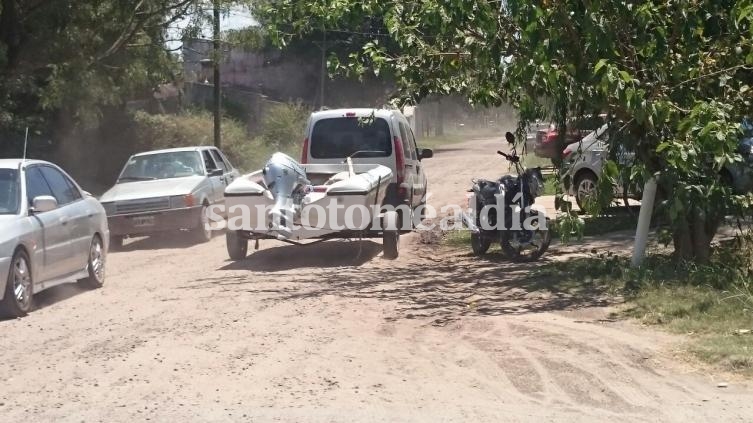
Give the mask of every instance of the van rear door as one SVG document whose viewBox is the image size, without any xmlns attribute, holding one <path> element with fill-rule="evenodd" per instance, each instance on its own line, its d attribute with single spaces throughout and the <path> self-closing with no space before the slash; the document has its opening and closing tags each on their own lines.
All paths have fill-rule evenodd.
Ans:
<svg viewBox="0 0 753 423">
<path fill-rule="evenodd" d="M 357 157 L 352 159 L 354 163 L 378 164 L 386 166 L 396 172 L 394 161 L 393 142 L 392 135 L 388 121 L 380 117 L 338 117 L 324 118 L 314 121 L 309 136 L 308 157 L 312 163 L 343 163 L 348 156 L 358 153 Z"/>
</svg>

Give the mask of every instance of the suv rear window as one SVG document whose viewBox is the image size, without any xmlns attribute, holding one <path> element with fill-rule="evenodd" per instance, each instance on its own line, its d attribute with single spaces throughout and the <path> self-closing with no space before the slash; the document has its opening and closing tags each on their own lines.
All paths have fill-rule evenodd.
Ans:
<svg viewBox="0 0 753 423">
<path fill-rule="evenodd" d="M 317 121 L 313 127 L 310 150 L 312 158 L 325 159 L 345 158 L 359 151 L 365 151 L 358 157 L 389 157 L 392 153 L 392 142 L 388 123 L 385 119 L 377 118 L 372 120 L 355 118 L 330 118 Z"/>
</svg>

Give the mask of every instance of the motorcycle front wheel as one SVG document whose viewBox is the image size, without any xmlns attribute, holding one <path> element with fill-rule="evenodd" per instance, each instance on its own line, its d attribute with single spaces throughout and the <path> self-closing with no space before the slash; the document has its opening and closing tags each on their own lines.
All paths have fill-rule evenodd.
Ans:
<svg viewBox="0 0 753 423">
<path fill-rule="evenodd" d="M 471 234 L 471 244 L 472 250 L 474 255 L 478 256 L 482 256 L 487 252 L 490 247 L 491 243 L 490 239 L 483 236 L 479 233 L 473 232 Z"/>
<path fill-rule="evenodd" d="M 501 248 L 506 257 L 511 260 L 518 262 L 527 262 L 534 261 L 541 257 L 547 250 L 551 241 L 551 234 L 549 230 L 549 219 L 546 219 L 546 227 L 540 227 L 534 222 L 534 227 L 531 231 L 519 230 L 503 230 L 500 239 Z"/>
</svg>

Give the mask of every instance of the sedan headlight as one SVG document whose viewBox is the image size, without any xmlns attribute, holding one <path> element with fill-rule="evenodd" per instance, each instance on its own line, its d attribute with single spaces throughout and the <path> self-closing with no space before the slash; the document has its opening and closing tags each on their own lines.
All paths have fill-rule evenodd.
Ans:
<svg viewBox="0 0 753 423">
<path fill-rule="evenodd" d="M 187 208 L 195 206 L 197 203 L 196 197 L 192 194 L 185 195 L 175 196 L 170 197 L 170 208 Z"/>
</svg>

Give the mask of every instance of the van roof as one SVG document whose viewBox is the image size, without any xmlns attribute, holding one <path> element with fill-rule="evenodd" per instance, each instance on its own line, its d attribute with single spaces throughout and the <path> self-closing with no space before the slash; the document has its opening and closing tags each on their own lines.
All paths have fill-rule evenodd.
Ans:
<svg viewBox="0 0 753 423">
<path fill-rule="evenodd" d="M 325 110 L 314 112 L 311 116 L 312 120 L 316 120 L 329 118 L 346 117 L 368 117 L 373 114 L 375 117 L 384 118 L 389 118 L 395 115 L 402 116 L 402 113 L 396 109 L 386 109 L 364 108 L 342 108 L 340 109 Z"/>
</svg>

